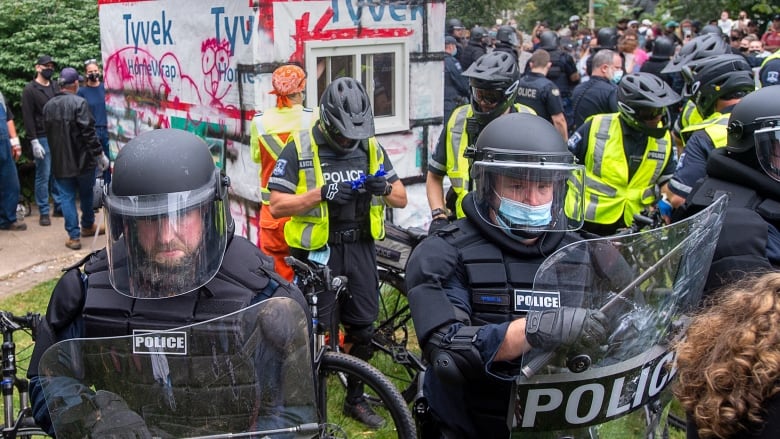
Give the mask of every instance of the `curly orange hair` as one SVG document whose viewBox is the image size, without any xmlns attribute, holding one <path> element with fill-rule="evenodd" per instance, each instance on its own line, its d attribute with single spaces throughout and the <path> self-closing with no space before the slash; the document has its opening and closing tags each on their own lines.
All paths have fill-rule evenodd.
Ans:
<svg viewBox="0 0 780 439">
<path fill-rule="evenodd" d="M 780 391 L 780 273 L 769 273 L 758 277 L 750 277 L 719 291 L 711 306 L 705 308 L 695 317 L 682 341 L 676 346 L 678 372 L 673 391 L 696 424 L 700 438 L 725 438 L 739 432 L 757 430 L 763 424 L 762 403 Z"/>
</svg>

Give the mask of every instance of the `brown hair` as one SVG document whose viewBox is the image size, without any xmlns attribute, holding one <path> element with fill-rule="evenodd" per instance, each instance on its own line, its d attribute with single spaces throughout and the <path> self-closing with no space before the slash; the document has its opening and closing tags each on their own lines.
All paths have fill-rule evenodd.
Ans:
<svg viewBox="0 0 780 439">
<path fill-rule="evenodd" d="M 678 379 L 673 388 L 674 393 L 696 424 L 700 438 L 727 437 L 739 432 L 758 429 L 764 423 L 762 407 L 763 402 L 780 392 L 780 273 L 770 273 L 757 277 L 748 278 L 719 291 L 710 307 L 705 308 L 693 320 L 684 339 L 676 346 L 677 354 Z"/>
<path fill-rule="evenodd" d="M 538 49 L 534 51 L 529 61 L 533 64 L 534 69 L 535 68 L 545 67 L 550 61 L 550 57 L 549 52 L 543 49 Z"/>
</svg>

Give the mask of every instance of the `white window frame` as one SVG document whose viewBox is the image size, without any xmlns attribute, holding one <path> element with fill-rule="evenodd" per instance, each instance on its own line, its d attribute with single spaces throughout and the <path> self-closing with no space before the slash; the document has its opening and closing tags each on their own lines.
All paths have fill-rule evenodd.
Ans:
<svg viewBox="0 0 780 439">
<path fill-rule="evenodd" d="M 405 39 L 382 38 L 378 39 L 333 40 L 319 41 L 307 41 L 305 48 L 306 70 L 309 74 L 306 91 L 306 106 L 314 107 L 319 105 L 317 91 L 317 71 L 317 58 L 340 56 L 355 56 L 355 70 L 351 76 L 360 82 L 362 78 L 361 70 L 361 55 L 373 55 L 383 53 L 393 53 L 395 61 L 394 72 L 395 87 L 393 97 L 395 116 L 375 116 L 375 126 L 376 134 L 380 134 L 405 131 L 409 130 L 409 58 L 408 47 Z M 366 88 L 373 107 L 373 84 L 363 84 Z"/>
</svg>

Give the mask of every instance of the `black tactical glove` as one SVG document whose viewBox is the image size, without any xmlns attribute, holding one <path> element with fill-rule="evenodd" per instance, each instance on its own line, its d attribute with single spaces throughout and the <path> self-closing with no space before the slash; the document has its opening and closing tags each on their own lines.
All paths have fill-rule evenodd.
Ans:
<svg viewBox="0 0 780 439">
<path fill-rule="evenodd" d="M 347 182 L 342 182 L 338 183 L 333 183 L 327 184 L 321 187 L 321 199 L 325 201 L 339 205 L 345 205 L 352 201 L 356 194 L 356 192 L 352 187 L 351 183 Z"/>
<path fill-rule="evenodd" d="M 554 350 L 561 346 L 589 349 L 596 348 L 606 343 L 609 324 L 607 317 L 599 310 L 569 307 L 562 307 L 557 309 L 528 312 L 526 319 L 526 340 L 534 347 L 549 352 Z"/>
<path fill-rule="evenodd" d="M 450 221 L 446 218 L 437 218 L 433 219 L 429 226 L 428 234 L 430 235 L 433 234 L 438 230 L 450 224 Z"/>
<path fill-rule="evenodd" d="M 392 185 L 389 184 L 384 176 L 378 176 L 368 175 L 365 180 L 364 185 L 367 191 L 371 194 L 375 196 L 384 196 L 389 195 L 392 190 Z"/>
<path fill-rule="evenodd" d="M 102 438 L 123 439 L 151 439 L 152 435 L 141 417 L 129 408 L 124 400 L 117 394 L 106 391 L 98 391 L 92 396 L 82 395 L 82 403 L 62 412 L 55 421 L 55 426 L 58 437 L 88 437 L 94 439 Z"/>
</svg>

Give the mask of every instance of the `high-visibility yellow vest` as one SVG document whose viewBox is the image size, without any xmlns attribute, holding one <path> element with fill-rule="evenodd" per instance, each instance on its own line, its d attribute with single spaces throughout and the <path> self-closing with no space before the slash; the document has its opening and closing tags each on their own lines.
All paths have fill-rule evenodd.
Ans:
<svg viewBox="0 0 780 439">
<path fill-rule="evenodd" d="M 680 117 L 680 125 L 681 129 L 685 128 L 692 125 L 697 124 L 703 121 L 703 117 L 699 112 L 693 100 L 688 100 L 685 104 Z"/>
<path fill-rule="evenodd" d="M 467 119 L 474 115 L 472 105 L 468 104 L 456 108 L 451 115 L 446 127 L 446 146 L 447 150 L 446 169 L 452 188 L 457 196 L 455 207 L 457 219 L 465 216 L 462 207 L 462 201 L 469 189 L 470 160 L 464 156 L 469 140 L 466 131 Z M 516 103 L 514 107 L 518 113 L 537 114 L 531 107 Z M 474 143 L 477 139 L 471 139 Z"/>
<path fill-rule="evenodd" d="M 293 216 L 285 225 L 284 233 L 286 241 L 290 247 L 308 250 L 316 250 L 328 243 L 329 229 L 328 207 L 326 201 L 321 201 L 310 210 L 299 215 Z M 325 184 L 318 152 L 318 145 L 313 141 L 312 130 L 293 132 L 293 137 L 298 155 L 299 166 L 298 177 L 298 182 L 295 193 L 302 194 L 312 189 L 320 187 Z M 369 221 L 372 238 L 379 240 L 383 239 L 385 234 L 384 219 L 385 202 L 383 196 L 372 196 L 369 212 Z M 371 137 L 368 142 L 369 174 L 375 174 L 384 160 L 384 155 L 375 138 Z"/>
<path fill-rule="evenodd" d="M 775 51 L 775 52 L 765 58 L 762 62 L 760 67 L 762 68 L 771 60 L 780 58 L 780 51 Z"/>
<path fill-rule="evenodd" d="M 254 162 L 261 164 L 261 200 L 263 204 L 269 204 L 270 194 L 267 188 L 267 181 L 263 181 L 263 176 L 268 178 L 280 153 L 292 136 L 287 136 L 284 141 L 279 134 L 287 134 L 301 130 L 308 130 L 318 118 L 318 109 L 310 109 L 296 103 L 293 107 L 277 108 L 271 108 L 264 112 L 256 114 L 251 124 L 250 131 L 250 153 Z M 260 146 L 274 159 L 272 163 L 262 163 Z"/>
<path fill-rule="evenodd" d="M 702 130 L 708 135 L 715 148 L 725 147 L 727 143 L 727 138 L 728 134 L 727 130 L 730 114 L 724 114 L 717 112 L 715 112 L 707 119 L 697 124 L 691 125 L 681 130 L 681 136 L 686 143 L 694 132 Z"/>
<path fill-rule="evenodd" d="M 585 159 L 584 206 L 585 212 L 584 219 L 589 222 L 601 224 L 614 224 L 622 217 L 627 226 L 633 223 L 633 215 L 640 212 L 656 200 L 656 182 L 672 156 L 671 138 L 668 132 L 660 140 L 649 136 L 642 162 L 629 182 L 629 168 L 623 145 L 623 135 L 618 113 L 596 115 L 592 119 Z M 568 215 L 573 218 L 579 217 L 578 204 L 573 198 L 577 195 L 569 191 L 565 207 Z"/>
</svg>

